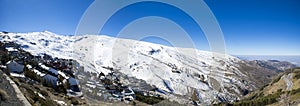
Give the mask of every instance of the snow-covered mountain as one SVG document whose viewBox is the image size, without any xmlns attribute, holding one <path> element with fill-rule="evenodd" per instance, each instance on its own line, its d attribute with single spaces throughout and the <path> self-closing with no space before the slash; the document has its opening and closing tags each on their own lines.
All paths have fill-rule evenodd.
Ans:
<svg viewBox="0 0 300 106">
<path fill-rule="evenodd" d="M 118 70 L 120 73 L 146 81 L 146 83 L 154 86 L 165 92 L 163 97 L 174 100 L 187 103 L 195 91 L 201 104 L 209 104 L 224 101 L 230 101 L 237 100 L 247 92 L 253 90 L 258 87 L 253 80 L 249 77 L 245 71 L 242 71 L 239 64 L 244 62 L 237 58 L 229 55 L 197 50 L 196 49 L 171 47 L 145 42 L 126 39 L 116 38 L 100 35 L 67 36 L 58 35 L 50 32 L 17 33 L 1 33 L 0 41 L 13 41 L 21 45 L 24 50 L 36 55 L 40 55 L 45 53 L 54 57 L 77 60 L 80 64 L 84 66 L 84 71 L 88 72 L 109 74 L 112 71 L 107 68 L 108 67 Z"/>
</svg>

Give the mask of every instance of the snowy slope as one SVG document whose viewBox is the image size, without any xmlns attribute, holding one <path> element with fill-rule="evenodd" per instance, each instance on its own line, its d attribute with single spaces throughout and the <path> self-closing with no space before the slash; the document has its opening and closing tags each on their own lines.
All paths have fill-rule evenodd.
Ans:
<svg viewBox="0 0 300 106">
<path fill-rule="evenodd" d="M 47 31 L 43 32 L 21 33 L 15 33 L 1 34 L 0 41 L 14 41 L 22 45 L 23 49 L 35 55 L 39 55 L 45 53 L 56 57 L 70 59 L 74 59 L 84 66 L 84 70 L 97 73 L 103 72 L 105 75 L 111 72 L 103 67 L 111 67 L 118 70 L 126 75 L 133 76 L 139 79 L 145 80 L 149 84 L 154 85 L 159 88 L 170 93 L 167 97 L 171 98 L 175 94 L 181 95 L 189 97 L 196 90 L 198 93 L 198 99 L 204 103 L 209 104 L 215 101 L 230 101 L 235 100 L 242 96 L 242 90 L 253 90 L 255 87 L 250 81 L 247 76 L 240 71 L 238 63 L 242 61 L 237 58 L 232 56 L 186 48 L 179 48 L 171 47 L 145 42 L 126 39 L 115 38 L 101 35 L 66 36 L 65 36 L 58 35 Z"/>
</svg>

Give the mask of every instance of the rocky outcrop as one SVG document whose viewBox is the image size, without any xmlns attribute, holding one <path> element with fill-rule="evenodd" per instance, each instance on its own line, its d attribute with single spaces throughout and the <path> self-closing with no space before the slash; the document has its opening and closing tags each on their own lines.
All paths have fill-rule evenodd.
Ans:
<svg viewBox="0 0 300 106">
<path fill-rule="evenodd" d="M 4 91 L 1 93 L 5 92 L 5 94 L 1 94 L 2 97 L 6 95 L 5 100 L 0 100 L 0 105 L 18 105 L 31 106 L 31 105 L 22 93 L 14 81 L 11 80 L 6 74 L 1 71 L 3 70 L 0 70 L 0 79 L 1 77 L 0 82 L 1 85 L 0 90 Z"/>
</svg>

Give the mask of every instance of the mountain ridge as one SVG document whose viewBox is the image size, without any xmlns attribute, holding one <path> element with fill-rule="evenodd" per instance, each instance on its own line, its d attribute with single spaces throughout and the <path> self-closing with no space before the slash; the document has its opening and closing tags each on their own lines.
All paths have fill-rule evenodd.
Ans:
<svg viewBox="0 0 300 106">
<path fill-rule="evenodd" d="M 47 54 L 56 57 L 67 59 L 74 59 L 84 66 L 84 71 L 86 72 L 107 75 L 111 73 L 116 73 L 120 76 L 124 76 L 123 83 L 127 81 L 126 76 L 137 78 L 127 84 L 132 85 L 132 82 L 140 80 L 144 81 L 148 84 L 154 86 L 165 93 L 161 93 L 166 98 L 184 103 L 189 103 L 189 99 L 195 91 L 197 95 L 197 103 L 205 105 L 225 101 L 233 101 L 237 100 L 248 92 L 258 88 L 259 84 L 260 83 L 248 75 L 259 75 L 259 73 L 255 74 L 249 74 L 249 72 L 254 73 L 257 71 L 247 71 L 250 70 L 259 70 L 256 68 L 248 68 L 252 66 L 245 61 L 243 61 L 233 56 L 186 48 L 174 48 L 157 44 L 126 39 L 122 39 L 105 36 L 90 35 L 76 36 L 63 36 L 48 32 L 35 32 L 31 33 L 2 33 L 0 41 L 12 41 L 21 45 L 24 50 L 36 55 Z M 86 80 L 95 80 L 94 76 L 90 78 L 85 78 L 83 73 L 83 78 L 81 82 L 83 82 L 83 86 L 88 86 Z M 136 85 L 136 88 L 143 88 L 142 83 L 140 85 Z M 94 89 L 101 89 L 101 87 L 91 87 Z M 277 74 L 275 73 L 269 75 L 271 76 Z M 245 67 L 241 67 L 243 63 Z M 265 78 L 261 78 L 263 81 Z"/>
<path fill-rule="evenodd" d="M 298 106 L 300 105 L 300 99 L 299 101 L 300 95 L 300 88 L 299 84 L 300 80 L 300 68 L 298 67 L 299 68 L 294 68 L 288 69 L 276 76 L 276 78 L 274 79 L 269 83 L 258 89 L 253 92 L 250 93 L 240 100 L 232 103 L 220 103 L 215 105 L 249 105 L 253 106 L 264 105 L 281 106 L 285 105 Z"/>
</svg>

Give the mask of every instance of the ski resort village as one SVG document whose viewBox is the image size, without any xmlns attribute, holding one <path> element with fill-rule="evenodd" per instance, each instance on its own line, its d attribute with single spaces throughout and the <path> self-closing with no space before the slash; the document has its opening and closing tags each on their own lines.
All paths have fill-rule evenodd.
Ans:
<svg viewBox="0 0 300 106">
<path fill-rule="evenodd" d="M 9 76 L 16 84 L 29 102 L 30 104 L 35 105 L 87 105 L 87 101 L 90 99 L 109 102 L 118 102 L 128 104 L 137 99 L 143 104 L 154 104 L 164 100 L 159 94 L 155 92 L 155 88 L 151 86 L 142 86 L 150 90 L 140 89 L 135 89 L 133 90 L 130 86 L 122 84 L 121 80 L 129 82 L 136 81 L 136 79 L 115 73 L 113 68 L 107 67 L 102 67 L 112 72 L 106 75 L 103 73 L 93 73 L 84 71 L 84 67 L 79 64 L 76 60 L 68 59 L 64 59 L 50 56 L 45 53 L 37 55 L 33 55 L 22 48 L 28 48 L 28 46 L 18 44 L 12 41 L 0 41 L 0 48 L 1 70 Z M 2 33 L 1 37 L 4 38 L 9 36 L 3 33 Z M 141 84 L 148 85 L 144 83 L 146 82 L 141 82 Z M 132 84 L 138 85 L 136 82 Z"/>
<path fill-rule="evenodd" d="M 207 105 L 239 101 L 245 96 L 271 82 L 274 77 L 286 69 L 297 67 L 289 62 L 273 61 L 262 61 L 258 60 L 252 61 L 242 60 L 236 57 L 225 54 L 220 54 L 188 48 L 182 48 L 172 47 L 140 41 L 119 38 L 115 38 L 103 35 L 90 35 L 74 36 L 60 35 L 47 31 L 44 32 L 15 33 L 5 32 L 0 32 L 0 63 L 1 73 L 7 74 L 0 74 L 4 78 L 0 83 L 3 83 L 0 90 L 1 100 L 0 104 L 7 105 L 17 105 L 23 101 L 30 105 L 52 106 L 61 105 L 133 105 L 141 106 L 154 105 Z M 23 99 L 12 99 L 14 94 Z"/>
</svg>

